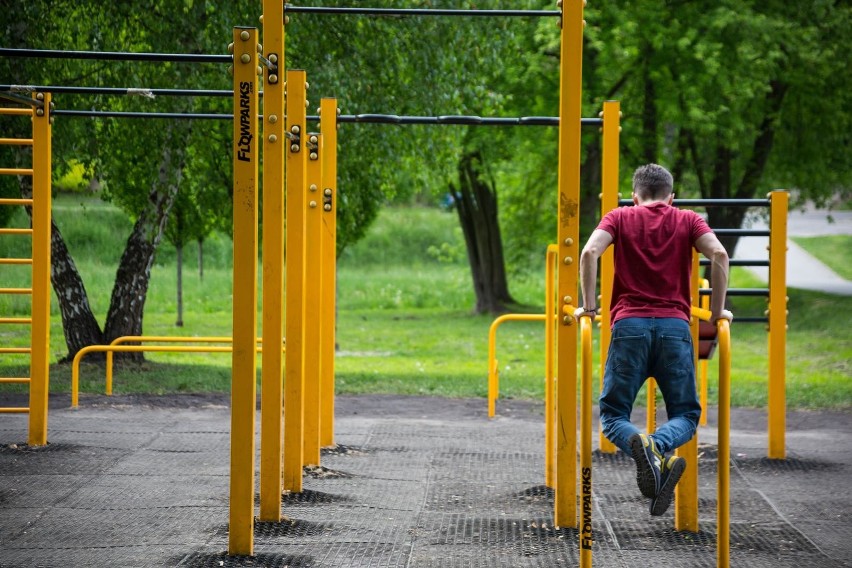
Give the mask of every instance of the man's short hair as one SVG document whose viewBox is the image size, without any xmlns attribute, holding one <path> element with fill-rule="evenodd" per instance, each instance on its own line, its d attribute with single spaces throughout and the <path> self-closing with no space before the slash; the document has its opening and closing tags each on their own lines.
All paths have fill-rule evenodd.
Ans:
<svg viewBox="0 0 852 568">
<path fill-rule="evenodd" d="M 645 200 L 663 200 L 669 196 L 673 190 L 673 178 L 670 172 L 665 168 L 659 165 L 651 163 L 640 167 L 635 172 L 633 178 L 633 190 L 640 199 Z"/>
</svg>

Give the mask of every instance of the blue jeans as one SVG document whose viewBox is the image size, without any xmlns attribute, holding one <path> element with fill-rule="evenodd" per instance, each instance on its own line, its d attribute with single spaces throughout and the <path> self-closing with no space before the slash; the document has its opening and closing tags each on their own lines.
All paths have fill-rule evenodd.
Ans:
<svg viewBox="0 0 852 568">
<path fill-rule="evenodd" d="M 600 417 L 605 436 L 621 450 L 630 453 L 629 438 L 640 430 L 629 421 L 638 391 L 649 376 L 655 378 L 665 401 L 668 420 L 651 435 L 660 453 L 672 451 L 690 440 L 695 432 L 701 412 L 695 385 L 694 349 L 689 325 L 686 321 L 675 318 L 625 318 L 615 323 L 606 363 L 603 389 L 600 399 Z"/>
</svg>

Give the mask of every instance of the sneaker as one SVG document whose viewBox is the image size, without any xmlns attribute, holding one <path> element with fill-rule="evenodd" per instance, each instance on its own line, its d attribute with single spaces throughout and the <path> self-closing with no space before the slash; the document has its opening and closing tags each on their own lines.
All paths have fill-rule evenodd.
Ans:
<svg viewBox="0 0 852 568">
<path fill-rule="evenodd" d="M 643 496 L 653 499 L 658 495 L 661 484 L 661 468 L 663 461 L 663 457 L 657 449 L 652 439 L 642 433 L 636 433 L 630 437 L 629 441 L 633 458 L 636 464 L 636 477 L 639 488 Z"/>
<path fill-rule="evenodd" d="M 670 456 L 663 461 L 663 466 L 661 470 L 661 476 L 660 487 L 658 492 L 651 502 L 650 509 L 650 514 L 654 516 L 659 516 L 665 513 L 672 501 L 674 494 L 675 488 L 686 467 L 686 460 L 681 457 Z"/>
</svg>

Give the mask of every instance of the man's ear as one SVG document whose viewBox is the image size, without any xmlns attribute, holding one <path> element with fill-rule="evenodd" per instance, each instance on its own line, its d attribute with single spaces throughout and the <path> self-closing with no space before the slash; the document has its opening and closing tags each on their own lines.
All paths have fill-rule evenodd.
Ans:
<svg viewBox="0 0 852 568">
<path fill-rule="evenodd" d="M 672 205 L 675 195 L 675 194 L 673 191 L 669 196 L 667 200 L 667 204 L 670 205 Z"/>
<path fill-rule="evenodd" d="M 634 191 L 632 194 L 632 198 L 634 205 L 638 205 L 639 203 L 639 199 L 636 193 Z"/>
</svg>

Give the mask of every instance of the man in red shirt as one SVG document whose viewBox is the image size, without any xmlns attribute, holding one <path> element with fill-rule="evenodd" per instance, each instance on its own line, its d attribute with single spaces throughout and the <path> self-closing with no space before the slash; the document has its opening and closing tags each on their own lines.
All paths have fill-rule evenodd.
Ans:
<svg viewBox="0 0 852 568">
<path fill-rule="evenodd" d="M 637 168 L 633 178 L 633 207 L 622 207 L 609 212 L 591 235 L 581 254 L 580 270 L 583 304 L 575 316 L 592 315 L 596 310 L 597 261 L 610 244 L 614 245 L 614 274 L 611 309 L 612 337 L 606 362 L 603 390 L 600 396 L 600 413 L 604 434 L 620 449 L 631 454 L 636 463 L 638 485 L 643 495 L 651 499 L 651 515 L 662 515 L 669 507 L 677 484 L 686 466 L 684 458 L 666 455 L 693 438 L 701 412 L 695 385 L 694 352 L 690 327 L 692 248 L 711 259 L 711 279 L 713 287 L 711 302 L 712 322 L 721 317 L 732 319 L 730 312 L 724 310 L 729 264 L 728 254 L 706 222 L 695 212 L 673 208 L 673 178 L 665 168 L 653 163 Z M 637 393 L 648 377 L 655 377 L 665 401 L 668 421 L 647 436 L 629 421 Z"/>
</svg>

